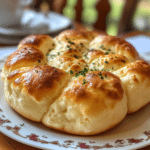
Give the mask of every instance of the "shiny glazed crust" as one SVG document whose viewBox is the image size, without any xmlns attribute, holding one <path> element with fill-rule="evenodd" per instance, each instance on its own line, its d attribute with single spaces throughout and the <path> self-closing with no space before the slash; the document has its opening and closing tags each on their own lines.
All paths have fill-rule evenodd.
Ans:
<svg viewBox="0 0 150 150">
<path fill-rule="evenodd" d="M 150 66 L 147 62 L 140 60 L 137 52 L 134 47 L 123 39 L 105 34 L 98 35 L 97 33 L 89 31 L 84 31 L 66 30 L 53 39 L 47 35 L 32 35 L 27 37 L 20 42 L 16 51 L 7 58 L 2 73 L 2 77 L 4 81 L 4 87 L 6 100 L 10 106 L 23 116 L 34 121 L 41 122 L 46 126 L 65 132 L 80 135 L 91 135 L 100 133 L 113 127 L 123 120 L 127 113 L 135 112 L 145 105 L 150 101 L 149 90 L 150 92 Z"/>
</svg>

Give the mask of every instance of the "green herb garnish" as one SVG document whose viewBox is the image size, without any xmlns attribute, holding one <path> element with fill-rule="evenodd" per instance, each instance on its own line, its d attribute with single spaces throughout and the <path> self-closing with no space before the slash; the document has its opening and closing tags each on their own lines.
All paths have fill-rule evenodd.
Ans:
<svg viewBox="0 0 150 150">
<path fill-rule="evenodd" d="M 107 64 L 109 64 L 109 62 L 107 61 L 104 62 Z"/>
<path fill-rule="evenodd" d="M 109 53 L 110 52 L 105 52 L 105 55 L 108 55 Z"/>
<path fill-rule="evenodd" d="M 80 58 L 78 56 L 74 54 L 75 59 L 76 58 Z"/>
<path fill-rule="evenodd" d="M 73 74 L 73 72 L 74 71 L 70 70 L 70 74 Z"/>
<path fill-rule="evenodd" d="M 83 81 L 82 85 L 86 84 L 88 81 L 87 82 L 84 78 Z"/>
<path fill-rule="evenodd" d="M 38 63 L 42 62 L 40 61 L 42 60 L 38 59 Z"/>
<path fill-rule="evenodd" d="M 124 59 L 123 61 L 122 59 L 121 61 L 125 63 Z"/>
<path fill-rule="evenodd" d="M 105 79 L 104 78 L 101 72 L 97 74 L 99 75 L 101 79 Z"/>
</svg>

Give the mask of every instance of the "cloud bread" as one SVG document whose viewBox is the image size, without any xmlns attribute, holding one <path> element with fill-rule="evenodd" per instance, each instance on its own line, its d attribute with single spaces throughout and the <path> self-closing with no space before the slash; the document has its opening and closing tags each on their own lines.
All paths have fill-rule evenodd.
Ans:
<svg viewBox="0 0 150 150">
<path fill-rule="evenodd" d="M 100 133 L 111 128 L 123 120 L 127 113 L 135 112 L 145 105 L 150 101 L 149 91 L 150 89 L 149 78 L 150 66 L 147 62 L 140 60 L 139 56 L 134 47 L 123 39 L 105 34 L 100 34 L 90 31 L 65 30 L 56 37 L 54 39 L 47 35 L 32 35 L 27 37 L 20 42 L 16 51 L 9 56 L 6 61 L 2 73 L 2 77 L 4 81 L 5 94 L 6 100 L 10 106 L 23 116 L 31 120 L 41 122 L 47 126 L 55 129 L 73 134 L 84 135 L 91 135 Z"/>
</svg>

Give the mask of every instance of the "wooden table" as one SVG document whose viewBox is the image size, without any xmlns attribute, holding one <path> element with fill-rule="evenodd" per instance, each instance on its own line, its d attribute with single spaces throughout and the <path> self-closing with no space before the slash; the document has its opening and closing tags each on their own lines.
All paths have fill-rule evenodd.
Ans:
<svg viewBox="0 0 150 150">
<path fill-rule="evenodd" d="M 38 148 L 34 148 L 30 146 L 28 146 L 24 144 L 18 142 L 4 135 L 5 134 L 0 133 L 0 150 L 39 150 Z M 145 35 L 150 36 L 150 33 L 144 33 L 139 31 L 136 31 L 123 35 L 120 36 L 124 38 L 135 36 L 138 35 Z M 82 25 L 78 23 L 74 23 L 76 29 L 84 29 L 86 28 Z M 137 150 L 150 150 L 150 146 L 145 147 Z M 5 46 L 1 44 L 0 44 L 0 46 Z M 95 32 L 99 32 L 101 31 L 97 31 Z M 9 45 L 4 45 L 7 46 Z"/>
</svg>

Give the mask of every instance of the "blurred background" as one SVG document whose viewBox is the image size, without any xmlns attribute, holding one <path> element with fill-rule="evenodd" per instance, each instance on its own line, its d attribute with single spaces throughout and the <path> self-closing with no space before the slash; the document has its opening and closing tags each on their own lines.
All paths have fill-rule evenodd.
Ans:
<svg viewBox="0 0 150 150">
<path fill-rule="evenodd" d="M 137 9 L 136 7 L 134 14 L 133 15 L 133 25 L 135 28 L 135 29 L 147 32 L 150 32 L 150 0 L 140 0 L 137 5 Z M 110 0 L 110 2 L 112 9 L 110 12 L 109 16 L 108 17 L 108 23 L 109 21 L 107 28 L 107 32 L 112 35 L 117 35 L 117 30 L 123 9 L 124 3 L 126 1 L 122 0 Z"/>
<path fill-rule="evenodd" d="M 48 34 L 52 36 L 55 36 L 63 30 L 68 29 L 82 29 L 84 28 L 88 30 L 102 31 L 107 33 L 110 35 L 117 35 L 119 36 L 128 33 L 132 31 L 141 31 L 146 33 L 150 33 L 150 0 L 14 0 L 12 4 L 12 0 L 0 0 L 0 42 L 4 44 L 16 44 L 24 37 L 31 34 Z"/>
<path fill-rule="evenodd" d="M 90 30 L 93 29 L 93 24 L 98 29 L 106 30 L 107 33 L 111 35 L 115 35 L 120 34 L 124 32 L 128 32 L 132 30 L 138 30 L 146 32 L 150 32 L 150 0 L 35 0 L 36 4 L 34 5 L 33 3 L 32 8 L 38 8 L 48 10 L 48 9 L 53 10 L 66 16 L 73 20 L 81 22 Z M 99 25 L 103 23 L 103 15 L 101 14 L 107 14 L 106 19 L 106 29 L 102 29 L 104 28 Z M 54 4 L 54 6 L 51 5 L 52 1 Z M 97 22 L 98 19 L 102 21 Z M 129 27 L 124 27 L 127 26 Z"/>
<path fill-rule="evenodd" d="M 150 0 L 139 0 L 133 16 L 133 26 L 134 26 L 136 30 L 142 30 L 140 31 L 150 32 Z M 109 14 L 108 12 L 107 21 L 106 32 L 111 35 L 117 35 L 118 28 L 120 19 L 122 14 L 123 8 L 125 4 L 125 0 L 109 0 L 110 6 L 111 8 Z M 96 21 L 98 12 L 95 9 L 95 5 L 97 1 L 98 0 L 84 0 L 83 3 L 84 3 L 83 5 L 84 9 L 82 13 L 82 17 L 83 23 L 90 26 L 91 25 Z M 65 15 L 72 19 L 76 18 L 75 17 L 75 11 L 76 10 L 72 9 L 76 4 L 77 1 L 75 0 L 68 0 L 68 4 L 65 8 L 63 12 L 64 14 Z"/>
</svg>

